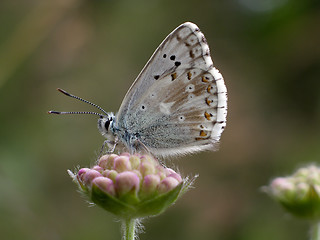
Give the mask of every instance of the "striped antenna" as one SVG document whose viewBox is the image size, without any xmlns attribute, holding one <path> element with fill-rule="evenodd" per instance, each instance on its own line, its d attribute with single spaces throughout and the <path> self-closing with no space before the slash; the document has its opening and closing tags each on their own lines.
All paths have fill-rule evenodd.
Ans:
<svg viewBox="0 0 320 240">
<path fill-rule="evenodd" d="M 97 115 L 101 117 L 104 117 L 104 115 L 94 112 L 66 112 L 52 111 L 48 111 L 49 114 L 63 114 L 61 115 L 66 114 L 90 114 Z"/>
<path fill-rule="evenodd" d="M 57 90 L 67 96 L 81 101 L 91 105 L 95 107 L 104 113 L 108 116 L 109 115 L 106 111 L 96 104 L 93 103 L 89 101 L 74 95 L 69 93 L 63 89 L 57 88 Z M 52 111 L 48 111 L 49 114 L 90 114 L 97 115 L 102 117 L 105 115 L 94 112 L 66 112 Z"/>
</svg>

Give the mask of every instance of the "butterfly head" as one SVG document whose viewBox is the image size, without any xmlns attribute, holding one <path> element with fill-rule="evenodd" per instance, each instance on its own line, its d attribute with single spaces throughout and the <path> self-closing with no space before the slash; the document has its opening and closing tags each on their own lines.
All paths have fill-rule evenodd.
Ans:
<svg viewBox="0 0 320 240">
<path fill-rule="evenodd" d="M 110 139 L 110 136 L 113 136 L 113 126 L 115 117 L 113 113 L 109 113 L 106 115 L 102 115 L 98 120 L 98 128 L 101 134 L 108 139 Z"/>
</svg>

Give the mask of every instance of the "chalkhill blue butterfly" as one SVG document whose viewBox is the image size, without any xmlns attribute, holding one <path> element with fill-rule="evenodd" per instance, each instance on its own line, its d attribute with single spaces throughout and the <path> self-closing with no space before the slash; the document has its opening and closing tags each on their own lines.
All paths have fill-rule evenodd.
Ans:
<svg viewBox="0 0 320 240">
<path fill-rule="evenodd" d="M 98 120 L 98 129 L 105 138 L 107 143 L 112 143 L 114 147 L 118 144 L 122 144 L 131 152 L 146 150 L 156 156 L 171 156 L 197 152 L 204 150 L 215 150 L 226 124 L 227 106 L 227 90 L 222 76 L 213 64 L 207 42 L 203 34 L 195 24 L 187 22 L 179 26 L 168 35 L 153 54 L 128 91 L 123 100 L 119 110 L 115 115 L 105 111 L 97 105 L 60 89 L 57 89 L 66 95 L 90 104 L 102 111 L 102 113 L 88 112 L 65 112 L 49 111 L 49 113 L 60 114 L 94 114 L 100 116 Z"/>
</svg>

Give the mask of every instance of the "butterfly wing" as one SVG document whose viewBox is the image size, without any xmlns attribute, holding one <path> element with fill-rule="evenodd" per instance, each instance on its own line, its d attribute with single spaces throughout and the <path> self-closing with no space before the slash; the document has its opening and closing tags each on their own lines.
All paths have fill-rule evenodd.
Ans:
<svg viewBox="0 0 320 240">
<path fill-rule="evenodd" d="M 208 45 L 204 36 L 195 24 L 187 22 L 178 27 L 160 44 L 127 93 L 116 117 L 116 125 L 119 137 L 129 149 L 134 148 L 133 141 L 140 141 L 152 154 L 165 156 L 200 151 L 206 149 L 214 149 L 214 145 L 219 141 L 222 132 L 226 124 L 227 104 L 226 89 L 222 75 L 213 66 Z"/>
</svg>

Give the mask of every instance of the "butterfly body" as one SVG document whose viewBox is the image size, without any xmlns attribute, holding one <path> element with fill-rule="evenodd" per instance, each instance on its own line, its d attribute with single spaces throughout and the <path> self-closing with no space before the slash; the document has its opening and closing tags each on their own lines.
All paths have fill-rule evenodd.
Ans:
<svg viewBox="0 0 320 240">
<path fill-rule="evenodd" d="M 206 39 L 195 24 L 187 22 L 178 27 L 161 43 L 128 91 L 118 111 L 115 116 L 111 113 L 102 116 L 98 121 L 98 127 L 100 131 L 108 140 L 123 143 L 130 152 L 146 149 L 153 154 L 159 156 L 169 156 L 190 153 L 208 149 L 214 150 L 217 143 L 226 124 L 227 104 L 227 92 L 222 75 L 213 65 Z"/>
</svg>

